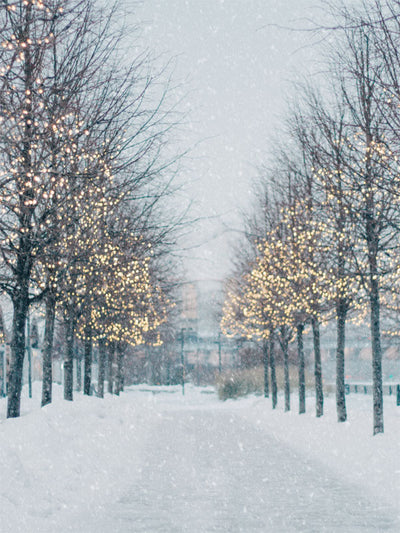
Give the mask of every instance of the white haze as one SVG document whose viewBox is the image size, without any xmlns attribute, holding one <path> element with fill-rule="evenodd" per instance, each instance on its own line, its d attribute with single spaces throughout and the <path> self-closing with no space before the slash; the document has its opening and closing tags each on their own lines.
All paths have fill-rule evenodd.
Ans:
<svg viewBox="0 0 400 533">
<path fill-rule="evenodd" d="M 177 92 L 184 96 L 181 110 L 187 114 L 182 149 L 188 146 L 194 147 L 185 165 L 188 169 L 183 177 L 187 196 L 196 202 L 192 215 L 204 217 L 187 240 L 187 244 L 199 246 L 187 253 L 186 268 L 191 279 L 220 279 L 229 272 L 229 245 L 239 234 L 235 231 L 240 228 L 240 209 L 248 209 L 252 197 L 251 184 L 257 174 L 257 168 L 266 157 L 270 141 L 284 113 L 286 99 L 292 90 L 290 81 L 310 70 L 315 53 L 315 45 L 322 36 L 308 31 L 292 31 L 282 28 L 311 28 L 323 13 L 314 0 L 246 0 L 145 0 L 135 11 L 135 19 L 142 22 L 144 43 L 163 61 L 174 58 L 174 82 L 183 84 Z"/>
</svg>

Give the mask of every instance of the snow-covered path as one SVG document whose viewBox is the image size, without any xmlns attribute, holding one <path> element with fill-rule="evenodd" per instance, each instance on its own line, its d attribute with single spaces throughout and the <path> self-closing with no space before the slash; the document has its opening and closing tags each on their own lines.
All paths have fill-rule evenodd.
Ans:
<svg viewBox="0 0 400 533">
<path fill-rule="evenodd" d="M 152 533 L 263 532 L 367 532 L 400 531 L 393 510 L 368 498 L 358 487 L 340 479 L 315 460 L 311 460 L 293 450 L 263 429 L 245 419 L 239 409 L 219 408 L 215 403 L 196 406 L 165 402 L 162 406 L 158 421 L 147 435 L 142 450 L 140 473 L 132 475 L 132 484 L 122 497 L 94 517 L 82 513 L 68 531 L 81 531 L 87 533 L 117 533 L 140 532 Z"/>
<path fill-rule="evenodd" d="M 102 400 L 77 394 L 74 402 L 64 402 L 61 387 L 54 387 L 54 403 L 40 410 L 40 387 L 37 383 L 31 400 L 24 390 L 23 415 L 20 419 L 0 419 L 0 533 L 208 533 L 217 532 L 236 533 L 338 532 L 343 533 L 400 532 L 400 410 L 390 396 L 386 398 L 386 434 L 375 437 L 371 434 L 371 397 L 348 396 L 349 420 L 346 424 L 336 424 L 334 397 L 326 398 L 326 415 L 317 420 L 313 414 L 313 399 L 308 397 L 308 414 L 283 413 L 281 397 L 274 412 L 269 401 L 259 396 L 220 403 L 212 390 L 189 386 L 183 398 L 178 387 L 162 388 L 142 386 L 131 387 L 119 397 L 108 395 Z M 1 412 L 5 413 L 5 400 L 0 400 Z"/>
</svg>

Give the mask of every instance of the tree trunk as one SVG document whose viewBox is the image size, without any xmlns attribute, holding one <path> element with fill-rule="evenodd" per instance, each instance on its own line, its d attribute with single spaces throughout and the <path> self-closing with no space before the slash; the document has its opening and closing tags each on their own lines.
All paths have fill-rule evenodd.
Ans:
<svg viewBox="0 0 400 533">
<path fill-rule="evenodd" d="M 268 340 L 265 339 L 263 343 L 263 352 L 264 374 L 264 397 L 269 398 L 269 357 L 268 344 Z"/>
<path fill-rule="evenodd" d="M 82 354 L 78 344 L 75 350 L 76 370 L 76 389 L 78 392 L 82 391 Z"/>
<path fill-rule="evenodd" d="M 321 417 L 323 414 L 323 404 L 324 400 L 323 393 L 322 366 L 321 360 L 320 337 L 320 333 L 319 322 L 317 318 L 313 316 L 312 323 L 313 336 L 314 354 L 314 364 L 315 383 L 316 401 L 316 417 Z"/>
<path fill-rule="evenodd" d="M 346 302 L 342 299 L 338 301 L 337 310 L 337 343 L 336 366 L 336 405 L 338 422 L 345 422 L 347 419 L 345 388 L 345 326 L 346 322 L 347 306 Z"/>
<path fill-rule="evenodd" d="M 272 406 L 275 410 L 277 403 L 277 392 L 276 369 L 275 361 L 274 344 L 274 337 L 272 332 L 269 338 L 269 353 L 271 372 L 271 377 L 272 399 Z"/>
<path fill-rule="evenodd" d="M 120 343 L 119 343 L 117 347 L 117 368 L 116 377 L 115 390 L 115 394 L 119 395 L 119 393 L 123 391 L 123 368 L 124 354 L 124 350 Z"/>
<path fill-rule="evenodd" d="M 383 408 L 382 377 L 382 355 L 380 333 L 380 314 L 379 281 L 378 264 L 377 259 L 378 255 L 379 243 L 376 214 L 376 207 L 374 193 L 374 184 L 372 167 L 371 150 L 366 154 L 365 173 L 366 178 L 365 217 L 365 231 L 368 250 L 369 281 L 370 287 L 369 297 L 370 301 L 370 326 L 372 346 L 372 370 L 373 392 L 373 435 L 384 433 Z M 371 147 L 373 142 L 373 136 L 369 121 L 367 125 L 366 142 L 367 147 Z"/>
<path fill-rule="evenodd" d="M 103 339 L 99 339 L 98 365 L 98 375 L 97 396 L 100 398 L 104 398 L 104 391 L 105 369 L 106 349 L 105 340 Z"/>
<path fill-rule="evenodd" d="M 25 333 L 26 321 L 29 305 L 29 284 L 33 259 L 31 234 L 30 230 L 33 210 L 30 204 L 34 195 L 32 187 L 25 187 L 21 179 L 21 185 L 17 185 L 16 198 L 19 203 L 19 212 L 18 221 L 21 229 L 29 231 L 20 233 L 15 269 L 16 275 L 13 297 L 13 317 L 10 366 L 8 390 L 7 418 L 20 417 L 21 396 L 23 381 L 23 367 L 25 352 Z M 22 175 L 29 176 L 32 170 L 32 144 L 33 140 L 32 99 L 27 99 L 25 106 L 24 126 L 21 147 L 21 159 L 18 163 L 18 169 Z M 23 76 L 20 80 L 24 83 L 25 94 L 32 94 L 34 77 L 30 46 L 26 46 L 24 53 Z M 30 36 L 30 31 L 32 20 L 32 4 L 28 3 L 25 9 L 25 22 L 23 26 L 22 42 L 27 42 Z"/>
<path fill-rule="evenodd" d="M 51 294 L 49 294 L 46 299 L 45 323 L 45 327 L 43 349 L 43 361 L 42 363 L 43 367 L 42 390 L 42 399 L 41 403 L 42 407 L 52 402 L 52 357 L 54 333 L 55 314 L 56 302 L 55 297 Z"/>
<path fill-rule="evenodd" d="M 284 383 L 285 405 L 285 410 L 286 412 L 290 411 L 290 388 L 289 365 L 288 341 L 286 335 L 286 331 L 282 340 L 283 346 L 282 345 L 283 350 L 284 362 Z"/>
<path fill-rule="evenodd" d="M 113 373 L 114 358 L 115 348 L 115 344 L 113 341 L 109 346 L 108 352 L 107 363 L 107 372 L 108 392 L 113 395 L 113 382 L 114 378 Z"/>
<path fill-rule="evenodd" d="M 73 366 L 74 344 L 75 322 L 75 318 L 73 309 L 71 308 L 68 312 L 65 327 L 66 325 L 66 351 L 64 363 L 64 399 L 68 401 L 73 401 Z"/>
<path fill-rule="evenodd" d="M 298 353 L 299 375 L 299 414 L 302 414 L 306 412 L 306 405 L 305 382 L 305 361 L 304 356 L 303 337 L 304 325 L 300 323 L 297 327 L 297 341 Z"/>
<path fill-rule="evenodd" d="M 382 354 L 380 338 L 380 306 L 378 282 L 374 275 L 371 275 L 370 310 L 371 321 L 372 357 L 373 398 L 373 434 L 384 433 L 383 408 L 382 375 Z"/>
<path fill-rule="evenodd" d="M 18 291 L 13 300 L 13 326 L 11 346 L 11 355 L 10 368 L 8 382 L 8 395 L 7 418 L 20 417 L 20 412 L 21 397 L 23 374 L 23 367 L 25 352 L 25 334 L 26 320 L 29 306 L 28 295 L 28 284 L 24 285 Z"/>
<path fill-rule="evenodd" d="M 83 392 L 86 396 L 91 394 L 91 385 L 92 363 L 92 336 L 90 322 L 85 328 L 84 353 L 84 383 Z"/>
</svg>

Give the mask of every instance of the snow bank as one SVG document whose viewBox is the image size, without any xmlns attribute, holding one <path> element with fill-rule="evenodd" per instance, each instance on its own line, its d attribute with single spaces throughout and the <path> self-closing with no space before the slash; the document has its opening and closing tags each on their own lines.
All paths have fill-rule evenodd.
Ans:
<svg viewBox="0 0 400 533">
<path fill-rule="evenodd" d="M 120 398 L 108 396 L 102 401 L 96 398 L 76 394 L 74 402 L 64 402 L 60 387 L 54 389 L 54 403 L 40 410 L 40 387 L 38 383 L 34 390 L 33 399 L 29 401 L 24 390 L 22 417 L 18 419 L 4 420 L 6 399 L 0 402 L 2 418 L 0 425 L 0 469 L 2 482 L 0 486 L 0 532 L 36 532 L 55 531 L 64 524 L 71 524 L 80 513 L 94 514 L 106 503 L 116 501 L 128 486 L 140 467 L 140 447 L 147 429 L 152 426 L 152 418 L 159 416 L 153 407 L 153 399 L 150 395 L 135 396 L 135 401 L 123 393 Z"/>
<path fill-rule="evenodd" d="M 187 385 L 184 398 L 179 387 L 166 388 L 142 386 L 132 387 L 119 397 L 108 396 L 103 400 L 78 394 L 72 403 L 63 401 L 60 387 L 55 387 L 53 404 L 40 409 L 40 385 L 34 387 L 34 398 L 29 401 L 24 390 L 22 417 L 5 421 L 6 400 L 0 400 L 0 468 L 2 482 L 0 486 L 0 532 L 44 533 L 58 531 L 79 532 L 82 516 L 86 520 L 101 513 L 130 490 L 140 476 L 145 447 L 152 435 L 157 434 L 160 418 L 169 419 L 170 410 L 226 410 L 227 421 L 233 412 L 261 430 L 273 435 L 277 446 L 285 444 L 293 449 L 299 460 L 323 465 L 337 476 L 360 488 L 360 494 L 369 494 L 374 501 L 389 505 L 400 512 L 400 407 L 396 407 L 394 397 L 385 397 L 385 435 L 372 436 L 372 400 L 370 396 L 356 395 L 347 396 L 349 421 L 343 424 L 337 424 L 334 396 L 326 399 L 324 417 L 317 419 L 314 414 L 314 401 L 309 397 L 307 401 L 307 414 L 297 415 L 297 398 L 293 395 L 291 412 L 283 413 L 283 398 L 279 398 L 278 409 L 273 412 L 269 400 L 259 397 L 220 402 L 211 389 L 201 389 Z M 161 436 L 159 446 L 163 445 Z"/>
<path fill-rule="evenodd" d="M 315 418 L 315 403 L 313 398 L 307 398 L 307 414 L 298 415 L 298 398 L 294 394 L 292 398 L 292 411 L 283 413 L 284 397 L 279 398 L 278 407 L 275 411 L 271 409 L 270 400 L 258 397 L 249 398 L 237 402 L 233 401 L 225 402 L 228 409 L 235 407 L 243 416 L 274 436 L 278 444 L 282 441 L 299 454 L 299 458 L 316 460 L 336 473 L 338 477 L 358 486 L 375 500 L 391 505 L 400 512 L 400 456 L 399 452 L 400 432 L 400 408 L 395 405 L 395 396 L 384 396 L 385 434 L 372 436 L 372 396 L 351 394 L 347 396 L 348 422 L 337 424 L 335 400 L 333 395 L 325 399 L 325 412 L 322 418 Z"/>
</svg>

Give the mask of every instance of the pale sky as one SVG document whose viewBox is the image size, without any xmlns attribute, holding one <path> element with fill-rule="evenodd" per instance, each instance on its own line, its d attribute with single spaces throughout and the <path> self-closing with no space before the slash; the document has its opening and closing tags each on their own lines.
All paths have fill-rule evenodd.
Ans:
<svg viewBox="0 0 400 533">
<path fill-rule="evenodd" d="M 315 52 L 312 45 L 318 38 L 309 32 L 293 32 L 273 26 L 310 27 L 309 19 L 317 20 L 321 15 L 317 0 L 145 0 L 136 11 L 137 19 L 144 23 L 143 40 L 156 55 L 162 54 L 163 60 L 174 57 L 174 80 L 184 83 L 181 92 L 186 94 L 181 109 L 189 114 L 185 126 L 184 142 L 195 147 L 185 165 L 187 169 L 183 178 L 187 185 L 186 194 L 196 202 L 193 213 L 210 218 L 199 223 L 189 239 L 201 246 L 189 252 L 185 263 L 190 279 L 221 279 L 229 273 L 229 241 L 235 238 L 236 233 L 229 228 L 239 228 L 239 210 L 250 205 L 251 184 L 257 174 L 257 167 L 266 157 L 270 137 L 275 130 L 285 106 L 285 98 L 292 90 L 289 82 L 296 77 L 296 73 L 309 69 Z"/>
</svg>

